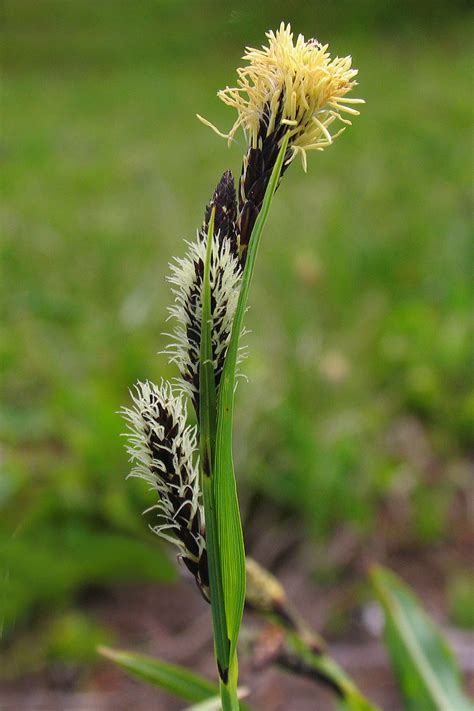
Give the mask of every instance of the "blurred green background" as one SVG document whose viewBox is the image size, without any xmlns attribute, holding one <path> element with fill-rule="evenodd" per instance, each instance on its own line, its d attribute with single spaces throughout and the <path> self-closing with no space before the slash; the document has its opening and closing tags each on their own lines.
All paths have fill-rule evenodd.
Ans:
<svg viewBox="0 0 474 711">
<path fill-rule="evenodd" d="M 307 579 L 337 581 L 343 563 L 317 552 L 344 529 L 367 554 L 383 558 L 385 550 L 456 550 L 447 573 L 448 612 L 453 623 L 472 627 L 472 595 L 461 552 L 467 541 L 474 424 L 472 329 L 472 241 L 470 234 L 471 120 L 469 75 L 472 37 L 467 3 L 378 1 L 193 3 L 168 0 L 57 1 L 5 0 L 3 21 L 2 192 L 1 479 L 2 609 L 7 650 L 48 619 L 41 645 L 26 656 L 25 668 L 48 655 L 89 660 L 103 632 L 81 615 L 79 593 L 92 587 L 174 578 L 174 560 L 148 532 L 140 511 L 153 501 L 140 482 L 124 482 L 128 467 L 120 436 L 123 426 L 116 412 L 128 399 L 127 388 L 136 380 L 174 376 L 164 357 L 156 354 L 165 346 L 168 263 L 200 224 L 204 206 L 224 168 L 238 172 L 243 146 L 231 147 L 195 119 L 196 112 L 227 130 L 235 116 L 215 98 L 217 89 L 233 82 L 244 45 L 261 45 L 265 30 L 291 20 L 294 30 L 330 43 L 333 54 L 351 54 L 360 72 L 356 95 L 368 100 L 355 124 L 328 151 L 311 155 L 307 176 L 296 161 L 278 193 L 260 254 L 249 314 L 249 354 L 237 395 L 236 462 L 249 546 L 270 516 L 276 535 L 298 520 L 298 537 L 316 551 Z M 17 657 L 12 673 L 23 673 Z"/>
</svg>

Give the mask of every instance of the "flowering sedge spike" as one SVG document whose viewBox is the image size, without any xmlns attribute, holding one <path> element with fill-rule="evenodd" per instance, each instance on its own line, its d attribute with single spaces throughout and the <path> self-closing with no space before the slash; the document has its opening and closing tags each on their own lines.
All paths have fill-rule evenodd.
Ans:
<svg viewBox="0 0 474 711">
<path fill-rule="evenodd" d="M 335 121 L 350 126 L 350 120 L 341 114 L 358 115 L 355 104 L 365 103 L 362 99 L 348 98 L 347 94 L 356 86 L 357 69 L 352 68 L 351 56 L 331 59 L 327 46 L 314 39 L 307 40 L 300 34 L 294 43 L 291 26 L 282 23 L 276 32 L 267 31 L 268 45 L 259 49 L 247 48 L 243 58 L 248 65 L 238 69 L 237 87 L 227 87 L 217 93 L 223 102 L 237 110 L 237 119 L 228 134 L 223 134 L 205 119 L 199 118 L 231 142 L 239 128 L 242 128 L 248 143 L 248 149 L 244 158 L 239 187 L 239 207 L 238 228 L 241 252 L 245 260 L 245 251 L 257 216 L 260 210 L 267 185 L 284 135 L 289 134 L 289 143 L 282 174 L 296 155 L 300 154 L 304 170 L 307 166 L 307 150 L 322 150 L 333 143 L 346 126 L 333 133 L 331 129 Z"/>
<path fill-rule="evenodd" d="M 204 518 L 196 459 L 196 428 L 186 425 L 187 413 L 182 393 L 175 395 L 172 386 L 164 381 L 159 387 L 149 382 L 139 382 L 132 393 L 133 407 L 120 410 L 128 424 L 128 443 L 127 450 L 134 467 L 129 475 L 146 480 L 159 495 L 159 501 L 145 512 L 157 510 L 159 523 L 151 529 L 158 535 L 176 545 L 179 550 L 179 556 L 195 577 L 196 581 L 204 596 L 209 600 L 206 546 L 204 530 Z"/>
<path fill-rule="evenodd" d="M 202 310 L 202 295 L 207 233 L 211 211 L 215 207 L 215 216 L 210 278 L 212 323 L 211 328 L 211 338 L 216 389 L 218 389 L 231 332 L 242 275 L 242 266 L 239 259 L 236 226 L 237 209 L 234 183 L 231 171 L 225 171 L 206 210 L 204 223 L 194 242 L 188 243 L 188 249 L 184 258 L 178 258 L 170 265 L 171 273 L 169 280 L 173 287 L 175 303 L 169 310 L 176 324 L 173 334 L 173 342 L 165 352 L 178 367 L 181 375 L 180 385 L 191 397 L 196 413 L 199 418 L 199 368 Z"/>
<path fill-rule="evenodd" d="M 205 598 L 209 601 L 211 581 L 215 653 L 220 672 L 222 709 L 236 711 L 238 670 L 236 649 L 245 598 L 245 555 L 232 458 L 232 423 L 236 365 L 239 360 L 239 341 L 258 245 L 279 179 L 298 153 L 306 170 L 308 151 L 329 147 L 351 121 L 343 114 L 356 115 L 360 99 L 346 97 L 356 84 L 351 57 L 331 59 L 327 46 L 299 35 L 294 43 L 290 25 L 282 23 L 278 31 L 267 33 L 268 45 L 259 50 L 247 48 L 244 58 L 248 64 L 238 70 L 237 87 L 218 91 L 219 99 L 237 110 L 237 119 L 228 134 L 223 134 L 205 119 L 200 119 L 231 142 L 240 127 L 247 140 L 237 194 L 231 172 L 226 170 L 216 188 L 194 242 L 188 242 L 185 257 L 173 260 L 169 279 L 176 302 L 169 310 L 175 321 L 173 341 L 165 351 L 180 373 L 176 388 L 170 384 L 137 383 L 132 394 L 133 406 L 121 409 L 128 426 L 128 452 L 134 467 L 129 475 L 145 479 L 158 494 L 158 502 L 147 510 L 157 512 L 158 522 L 152 530 L 178 547 L 180 557 L 194 576 Z M 288 608 L 283 588 L 255 563 L 247 562 L 247 600 L 258 609 L 281 620 L 294 634 L 300 635 L 299 621 Z M 186 396 L 191 398 L 197 417 L 197 428 L 187 425 Z M 318 641 L 301 634 L 301 640 L 314 651 L 319 651 Z M 197 446 L 198 434 L 201 442 L 203 472 L 200 478 Z M 217 474 L 207 478 L 206 457 Z M 333 133 L 334 122 L 344 125 Z"/>
</svg>

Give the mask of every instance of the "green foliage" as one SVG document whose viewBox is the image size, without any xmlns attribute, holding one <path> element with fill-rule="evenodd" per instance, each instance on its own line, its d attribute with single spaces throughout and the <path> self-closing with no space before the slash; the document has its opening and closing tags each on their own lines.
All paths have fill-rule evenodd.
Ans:
<svg viewBox="0 0 474 711">
<path fill-rule="evenodd" d="M 209 222 L 206 249 L 206 260 L 204 264 L 199 376 L 200 374 L 200 478 L 202 487 L 206 526 L 206 536 L 215 654 L 220 676 L 223 683 L 221 688 L 223 707 L 227 711 L 226 695 L 233 692 L 222 687 L 228 685 L 230 660 L 230 638 L 227 623 L 220 543 L 218 536 L 219 517 L 224 514 L 217 509 L 213 490 L 214 464 L 217 413 L 211 337 L 211 296 L 210 275 L 214 228 L 215 211 L 213 209 Z M 236 688 L 232 690 L 236 696 Z"/>
<path fill-rule="evenodd" d="M 453 655 L 445 640 L 409 589 L 392 572 L 380 567 L 373 569 L 371 577 L 376 595 L 384 610 L 385 616 L 385 636 L 394 669 L 404 696 L 407 709 L 415 711 L 421 708 L 431 711 L 472 711 L 474 707 L 463 693 L 460 673 Z"/>
<path fill-rule="evenodd" d="M 120 666 L 132 675 L 151 684 L 159 687 L 174 695 L 191 702 L 199 702 L 214 696 L 219 692 L 216 685 L 204 678 L 197 675 L 182 667 L 151 657 L 121 650 L 111 649 L 107 647 L 100 647 L 98 651 L 104 656 Z"/>
<path fill-rule="evenodd" d="M 175 664 L 170 664 L 154 657 L 150 657 L 132 652 L 102 646 L 98 648 L 98 653 L 114 662 L 131 675 L 160 688 L 179 698 L 193 703 L 189 710 L 220 709 L 219 688 L 209 680 Z M 239 705 L 240 711 L 251 711 L 250 706 L 241 702 Z"/>
<path fill-rule="evenodd" d="M 241 289 L 233 323 L 231 338 L 222 375 L 218 405 L 214 486 L 216 505 L 220 513 L 218 520 L 226 612 L 229 636 L 231 643 L 231 657 L 235 653 L 245 600 L 245 555 L 233 463 L 232 439 L 237 356 L 250 285 L 262 232 L 268 218 L 269 209 L 280 177 L 288 141 L 286 137 L 282 143 L 265 195 L 263 203 L 251 235 Z"/>
<path fill-rule="evenodd" d="M 193 673 L 183 667 L 165 662 L 156 658 L 135 653 L 102 646 L 98 650 L 100 654 L 119 665 L 131 675 L 158 687 L 178 697 L 193 703 L 193 709 L 220 708 L 220 702 L 216 707 L 215 702 L 219 700 L 218 687 L 203 677 Z M 250 707 L 243 703 L 239 704 L 240 711 L 251 711 Z"/>
<path fill-rule="evenodd" d="M 200 356 L 200 377 L 201 477 L 206 518 L 212 613 L 216 656 L 222 681 L 221 686 L 222 707 L 231 711 L 238 707 L 237 696 L 238 667 L 237 660 L 237 645 L 245 601 L 246 578 L 244 545 L 233 462 L 232 439 L 237 357 L 250 284 L 261 235 L 280 176 L 288 142 L 287 137 L 282 143 L 265 195 L 262 207 L 252 233 L 230 340 L 225 361 L 216 411 L 216 394 L 212 367 L 210 266 L 214 225 L 214 211 L 209 222 L 203 282 L 203 302 Z"/>
</svg>

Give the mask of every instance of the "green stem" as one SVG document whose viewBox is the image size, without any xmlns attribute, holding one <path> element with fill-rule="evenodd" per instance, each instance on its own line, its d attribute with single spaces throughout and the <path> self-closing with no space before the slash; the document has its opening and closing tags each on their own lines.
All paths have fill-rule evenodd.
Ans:
<svg viewBox="0 0 474 711">
<path fill-rule="evenodd" d="M 238 679 L 238 658 L 235 652 L 230 660 L 229 671 L 228 687 L 231 693 L 231 704 L 229 708 L 232 711 L 239 711 L 240 706 L 238 699 L 237 691 Z"/>
<path fill-rule="evenodd" d="M 237 357 L 245 310 L 258 247 L 274 193 L 276 189 L 283 165 L 288 143 L 288 134 L 283 141 L 265 193 L 262 208 L 255 223 L 249 242 L 247 257 L 229 344 L 219 388 L 218 410 L 213 484 L 216 506 L 220 513 L 225 512 L 217 518 L 227 627 L 231 646 L 230 653 L 231 658 L 235 655 L 245 600 L 245 552 L 232 456 L 232 435 Z"/>
<path fill-rule="evenodd" d="M 205 517 L 207 554 L 215 655 L 220 677 L 220 688 L 223 711 L 234 711 L 238 709 L 237 688 L 229 684 L 230 646 L 227 626 L 218 535 L 216 507 L 212 482 L 217 413 L 216 404 L 216 393 L 212 351 L 211 330 L 211 298 L 210 273 L 214 227 L 215 208 L 213 209 L 209 222 L 203 280 L 202 313 L 200 353 L 200 410 L 199 414 L 200 434 L 200 473 Z"/>
<path fill-rule="evenodd" d="M 244 274 L 222 377 L 217 412 L 211 336 L 211 296 L 210 273 L 214 223 L 214 209 L 209 222 L 203 280 L 200 365 L 201 473 L 206 521 L 211 602 L 216 655 L 221 679 L 221 697 L 224 710 L 235 711 L 239 708 L 237 697 L 238 668 L 237 643 L 245 599 L 245 554 L 232 457 L 232 432 L 235 374 L 239 339 L 259 243 L 281 172 L 288 143 L 288 134 L 283 140 L 265 195 L 261 210 L 252 231 Z"/>
<path fill-rule="evenodd" d="M 219 555 L 215 509 L 211 478 L 203 473 L 202 478 L 203 501 L 204 505 L 206 528 L 206 539 L 210 588 L 211 609 L 216 660 L 221 681 L 225 682 L 228 678 L 230 645 L 228 640 L 221 572 L 219 562 Z"/>
<path fill-rule="evenodd" d="M 236 687 L 230 684 L 224 684 L 221 679 L 220 686 L 220 691 L 222 707 L 222 711 L 239 711 L 240 706 L 237 695 Z"/>
</svg>

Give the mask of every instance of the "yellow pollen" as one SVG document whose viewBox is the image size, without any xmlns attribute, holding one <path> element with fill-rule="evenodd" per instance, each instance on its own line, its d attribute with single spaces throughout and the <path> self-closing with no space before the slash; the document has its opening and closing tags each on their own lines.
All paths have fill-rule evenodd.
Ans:
<svg viewBox="0 0 474 711">
<path fill-rule="evenodd" d="M 270 135 L 282 125 L 288 128 L 290 138 L 289 145 L 293 148 L 292 159 L 298 152 L 306 169 L 306 150 L 321 150 L 330 145 L 343 129 L 331 134 L 328 127 L 336 120 L 351 126 L 350 121 L 340 114 L 358 115 L 359 111 L 353 105 L 365 103 L 362 99 L 345 97 L 358 84 L 355 80 L 358 71 L 352 67 L 351 56 L 331 58 L 327 45 L 322 45 L 314 39 L 307 40 L 300 34 L 294 43 L 291 26 L 282 23 L 276 32 L 267 31 L 268 45 L 259 49 L 247 48 L 243 58 L 247 62 L 246 66 L 237 70 L 237 87 L 228 87 L 218 92 L 219 99 L 237 110 L 237 119 L 227 134 L 222 133 L 206 120 L 199 117 L 201 121 L 231 142 L 239 128 L 243 130 L 249 145 L 258 149 L 262 128 L 262 120 L 265 116 L 266 136 Z M 278 136 L 279 141 L 283 136 L 283 129 Z"/>
</svg>

